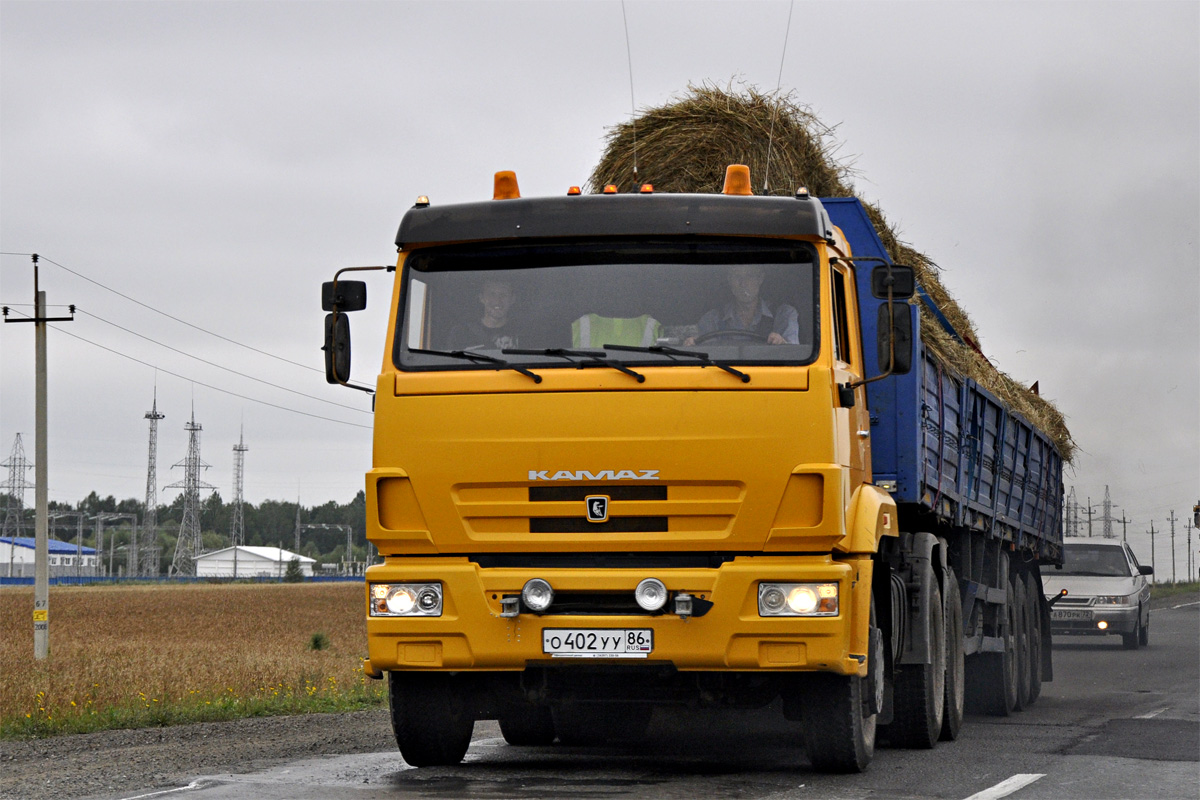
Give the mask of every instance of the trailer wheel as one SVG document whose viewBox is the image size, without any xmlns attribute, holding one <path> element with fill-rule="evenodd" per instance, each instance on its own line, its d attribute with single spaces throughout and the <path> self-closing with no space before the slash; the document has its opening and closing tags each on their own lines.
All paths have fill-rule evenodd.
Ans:
<svg viewBox="0 0 1200 800">
<path fill-rule="evenodd" d="M 953 741 L 957 739 L 964 715 L 965 697 L 965 662 L 963 646 L 962 602 L 957 577 L 952 569 L 948 568 L 945 575 L 946 668 L 944 712 L 942 727 L 939 738 L 943 741 Z"/>
<path fill-rule="evenodd" d="M 894 721 L 886 726 L 884 735 L 893 746 L 917 749 L 929 749 L 935 746 L 942 730 L 944 717 L 947 660 L 946 655 L 946 630 L 941 592 L 934 572 L 930 568 L 922 581 L 929 591 L 929 627 L 932 653 L 929 664 L 903 664 L 896 667 L 893 678 L 893 699 Z"/>
<path fill-rule="evenodd" d="M 469 706 L 470 693 L 454 676 L 444 673 L 407 673 L 389 672 L 389 702 L 393 729 L 402 758 L 413 767 L 454 765 L 461 762 L 470 744 L 475 719 Z"/>
<path fill-rule="evenodd" d="M 1027 574 L 1025 578 L 1026 612 L 1026 628 L 1029 647 L 1028 658 L 1029 664 L 1028 705 L 1032 705 L 1040 696 L 1042 685 L 1043 633 L 1041 621 L 1041 603 L 1045 601 L 1038 582 L 1032 574 Z"/>
<path fill-rule="evenodd" d="M 1003 645 L 1003 651 L 978 653 L 968 658 L 966 666 L 966 696 L 968 707 L 973 712 L 996 716 L 1007 716 L 1014 710 L 1017 694 L 1017 671 L 1015 653 L 1015 638 L 1013 634 L 1015 610 L 1012 602 L 1008 602 L 1000 619 L 1001 629 L 998 633 Z"/>
<path fill-rule="evenodd" d="M 555 731 L 550 709 L 544 706 L 529 705 L 499 716 L 498 723 L 503 737 L 510 746 L 544 746 L 552 744 L 555 738 Z"/>
<path fill-rule="evenodd" d="M 1015 669 L 1016 673 L 1016 696 L 1013 710 L 1021 711 L 1030 704 L 1030 665 L 1027 621 L 1027 605 L 1025 591 L 1025 583 L 1021 576 L 1014 571 L 1010 571 L 1009 588 L 1009 605 L 1012 609 Z"/>
</svg>

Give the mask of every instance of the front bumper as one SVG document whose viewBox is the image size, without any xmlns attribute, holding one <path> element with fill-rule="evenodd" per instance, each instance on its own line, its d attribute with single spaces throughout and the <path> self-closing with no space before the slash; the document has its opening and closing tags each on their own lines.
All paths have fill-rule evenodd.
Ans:
<svg viewBox="0 0 1200 800">
<path fill-rule="evenodd" d="M 1061 608 L 1057 607 L 1051 608 L 1051 634 L 1103 635 L 1112 634 L 1130 634 L 1136 630 L 1139 610 L 1137 606 L 1092 606 L 1073 608 Z M 1105 627 L 1100 626 L 1101 621 L 1105 623 Z"/>
<path fill-rule="evenodd" d="M 789 671 L 806 670 L 865 675 L 872 563 L 867 556 L 835 560 L 829 556 L 783 557 L 740 557 L 713 569 L 573 569 L 483 568 L 465 558 L 392 558 L 367 570 L 367 584 L 383 582 L 440 582 L 444 590 L 441 617 L 368 617 L 368 675 L 397 670 L 516 671 L 541 664 L 568 667 L 586 660 L 555 658 L 543 653 L 543 628 L 620 629 L 652 629 L 654 648 L 645 658 L 618 658 L 604 662 L 637 665 L 670 665 L 681 671 Z M 521 614 L 516 617 L 501 617 L 501 597 L 519 593 L 526 580 L 536 577 L 547 579 L 557 592 L 631 592 L 644 577 L 659 577 L 671 593 L 684 592 L 714 603 L 704 616 L 684 618 L 673 614 L 643 615 Z M 760 582 L 837 582 L 839 589 L 839 614 L 829 617 L 760 617 L 756 590 Z"/>
</svg>

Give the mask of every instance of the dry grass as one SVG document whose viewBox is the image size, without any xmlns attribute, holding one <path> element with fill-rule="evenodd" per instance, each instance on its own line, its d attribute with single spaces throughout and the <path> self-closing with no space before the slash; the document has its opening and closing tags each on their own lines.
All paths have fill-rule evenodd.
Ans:
<svg viewBox="0 0 1200 800">
<path fill-rule="evenodd" d="M 360 666 L 367 646 L 361 583 L 271 584 L 50 587 L 50 657 L 40 663 L 33 658 L 32 588 L 0 589 L 0 736 L 26 736 L 264 714 L 354 708 L 383 701 L 383 684 L 365 679 Z M 325 633 L 329 647 L 315 650 L 311 645 L 316 632 Z"/>
<path fill-rule="evenodd" d="M 853 170 L 838 160 L 834 131 L 788 95 L 764 95 L 749 87 L 738 90 L 707 85 L 690 88 L 682 98 L 658 108 L 644 109 L 636 119 L 610 128 L 606 149 L 588 181 L 589 190 L 595 192 L 612 183 L 623 192 L 635 191 L 640 183 L 652 183 L 658 192 L 721 192 L 727 165 L 737 163 L 748 165 L 756 194 L 790 195 L 802 185 L 817 197 L 854 197 Z M 892 261 L 913 266 L 920 284 L 952 326 L 958 338 L 947 333 L 921 303 L 921 339 L 955 372 L 977 381 L 1050 436 L 1065 460 L 1071 461 L 1075 446 L 1063 416 L 1054 406 L 998 369 L 980 350 L 978 335 L 969 317 L 941 281 L 939 268 L 930 258 L 901 241 L 878 207 L 863 202 Z"/>
</svg>

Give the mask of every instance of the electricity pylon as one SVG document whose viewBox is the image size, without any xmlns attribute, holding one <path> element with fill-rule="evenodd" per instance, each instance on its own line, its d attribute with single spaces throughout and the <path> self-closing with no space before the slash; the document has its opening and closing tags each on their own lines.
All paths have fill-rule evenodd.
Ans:
<svg viewBox="0 0 1200 800">
<path fill-rule="evenodd" d="M 182 520 L 170 571 L 172 575 L 196 575 L 195 558 L 200 554 L 202 546 L 201 529 L 198 517 L 200 489 L 212 490 L 216 487 L 199 480 L 200 470 L 211 466 L 201 460 L 199 434 L 203 427 L 195 422 L 193 409 L 190 422 L 184 425 L 189 434 L 189 445 L 186 459 L 172 466 L 185 468 L 184 481 L 168 485 L 163 488 L 183 488 L 184 498 Z"/>
</svg>

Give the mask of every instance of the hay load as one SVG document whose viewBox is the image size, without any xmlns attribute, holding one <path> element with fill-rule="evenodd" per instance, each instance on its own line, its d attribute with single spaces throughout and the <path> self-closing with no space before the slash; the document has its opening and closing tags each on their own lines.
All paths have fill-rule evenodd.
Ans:
<svg viewBox="0 0 1200 800">
<path fill-rule="evenodd" d="M 610 128 L 605 151 L 589 179 L 588 191 L 596 192 L 613 183 L 623 192 L 636 191 L 640 184 L 651 183 L 658 192 L 721 192 L 727 164 L 748 164 L 756 193 L 790 196 L 802 185 L 817 197 L 855 197 L 851 170 L 837 160 L 833 131 L 789 96 L 767 96 L 749 87 L 740 93 L 711 86 L 691 87 L 683 98 L 658 108 L 646 109 L 635 119 Z M 899 239 L 877 206 L 863 202 L 880 238 L 893 261 L 914 267 L 919 284 L 936 304 L 957 335 L 947 332 L 920 300 L 921 339 L 960 375 L 974 379 L 1049 435 L 1066 461 L 1072 460 L 1075 446 L 1062 414 L 1051 404 L 995 367 L 980 350 L 976 331 L 970 319 L 941 282 L 937 264 Z M 764 177 L 769 153 L 770 173 Z"/>
</svg>

